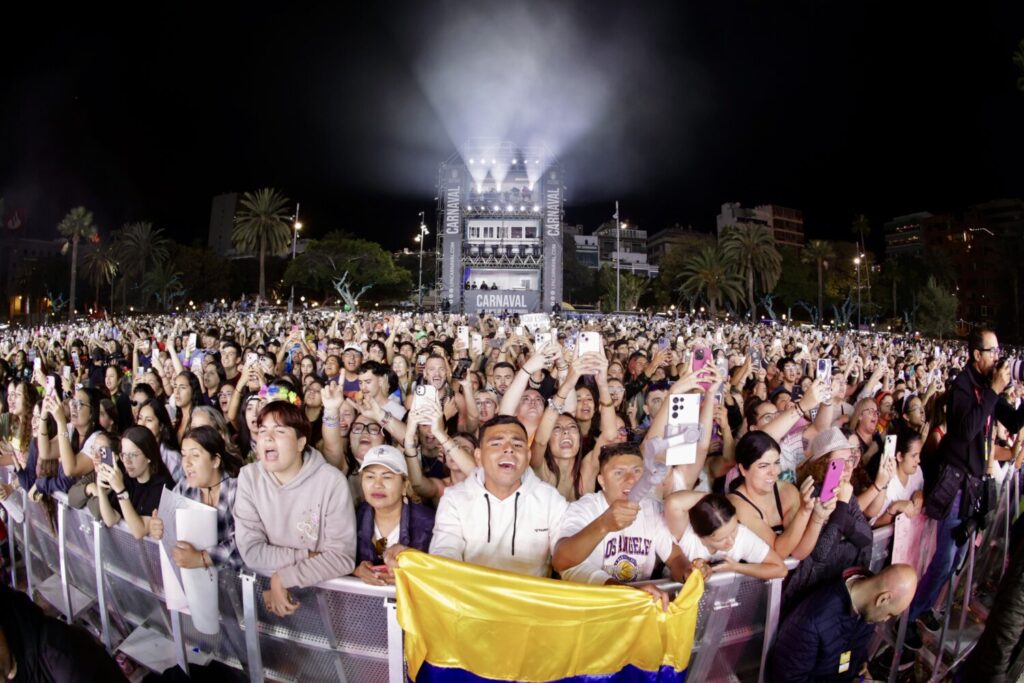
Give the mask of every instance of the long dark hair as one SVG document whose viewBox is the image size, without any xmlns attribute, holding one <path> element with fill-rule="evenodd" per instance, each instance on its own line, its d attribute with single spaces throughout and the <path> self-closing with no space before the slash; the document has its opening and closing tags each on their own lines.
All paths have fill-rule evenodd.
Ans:
<svg viewBox="0 0 1024 683">
<path fill-rule="evenodd" d="M 582 494 L 581 469 L 583 457 L 583 435 L 581 431 L 578 441 L 578 447 L 574 457 L 571 473 L 573 490 L 578 498 Z M 561 471 L 557 464 L 556 458 L 551 450 L 551 440 L 554 435 L 553 431 L 549 437 L 548 442 L 545 446 L 544 459 L 546 467 L 555 475 L 555 488 L 559 486 L 561 478 Z M 579 431 L 579 424 L 572 415 L 565 414 L 572 422 Z"/>
<path fill-rule="evenodd" d="M 183 440 L 188 439 L 193 440 L 209 453 L 211 458 L 219 457 L 221 461 L 221 470 L 223 475 L 232 478 L 237 477 L 243 463 L 240 457 L 229 448 L 219 431 L 214 427 L 203 425 L 190 430 L 183 436 Z"/>
<path fill-rule="evenodd" d="M 749 431 L 736 443 L 734 451 L 737 465 L 741 465 L 748 470 L 766 453 L 772 450 L 781 453 L 781 448 L 775 439 L 765 432 L 759 431 Z M 745 478 L 742 473 L 731 483 L 731 490 L 735 490 L 744 482 Z"/>
<path fill-rule="evenodd" d="M 185 424 L 186 431 L 190 427 L 191 417 L 191 410 L 204 404 L 206 393 L 199 380 L 193 372 L 189 371 L 183 371 L 174 378 L 185 377 L 190 386 L 192 396 L 189 408 L 189 423 Z M 184 418 L 185 409 L 179 406 L 176 422 L 175 429 L 181 426 L 181 423 Z"/>
<path fill-rule="evenodd" d="M 171 480 L 171 476 L 160 454 L 159 445 L 153 435 L 146 427 L 136 425 L 128 428 L 120 438 L 127 439 L 137 446 L 149 463 L 151 477 L 163 476 L 166 480 Z"/>
<path fill-rule="evenodd" d="M 151 407 L 160 425 L 160 442 L 164 447 L 175 451 L 179 450 L 179 444 L 175 428 L 166 409 L 163 404 L 159 399 L 153 398 L 145 400 L 139 407 L 139 414 L 146 406 Z"/>
<path fill-rule="evenodd" d="M 700 537 L 710 536 L 721 527 L 730 521 L 736 515 L 736 509 L 726 496 L 720 493 L 710 493 L 699 500 L 689 512 L 689 521 L 694 532 Z"/>
<path fill-rule="evenodd" d="M 90 410 L 90 424 L 84 437 L 80 435 L 77 429 L 73 429 L 70 441 L 73 451 L 77 453 L 81 450 L 89 436 L 100 429 L 99 424 L 100 401 L 102 396 L 100 391 L 94 388 L 88 387 L 83 387 L 77 390 L 85 393 L 88 397 L 88 402 Z"/>
</svg>

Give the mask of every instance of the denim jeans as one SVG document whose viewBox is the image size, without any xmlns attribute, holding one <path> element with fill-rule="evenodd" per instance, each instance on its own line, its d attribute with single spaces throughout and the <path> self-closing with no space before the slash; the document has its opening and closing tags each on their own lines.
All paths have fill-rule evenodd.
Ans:
<svg viewBox="0 0 1024 683">
<path fill-rule="evenodd" d="M 910 623 L 933 606 L 943 586 L 949 579 L 954 567 L 959 564 L 967 548 L 966 544 L 957 546 L 951 533 L 962 523 L 959 518 L 960 510 L 961 493 L 957 493 L 952 503 L 949 515 L 941 521 L 937 533 L 935 552 L 923 576 L 920 580 L 909 610 Z"/>
</svg>

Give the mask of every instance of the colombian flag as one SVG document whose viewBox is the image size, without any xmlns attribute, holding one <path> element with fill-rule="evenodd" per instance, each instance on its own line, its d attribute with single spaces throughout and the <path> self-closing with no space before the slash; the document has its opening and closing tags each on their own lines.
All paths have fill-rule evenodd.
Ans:
<svg viewBox="0 0 1024 683">
<path fill-rule="evenodd" d="M 522 681 L 532 683 L 613 683 L 640 681 L 647 683 L 683 683 L 690 658 L 703 582 L 700 572 L 693 572 L 667 612 L 646 593 L 630 587 L 595 586 L 517 575 L 408 550 L 400 555 L 397 576 L 397 618 L 405 633 L 405 652 L 409 678 L 416 683 L 485 683 L 489 681 Z"/>
</svg>

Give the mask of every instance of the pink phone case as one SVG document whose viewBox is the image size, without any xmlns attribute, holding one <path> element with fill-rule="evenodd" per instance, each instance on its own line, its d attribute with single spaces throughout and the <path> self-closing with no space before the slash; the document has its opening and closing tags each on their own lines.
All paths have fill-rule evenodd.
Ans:
<svg viewBox="0 0 1024 683">
<path fill-rule="evenodd" d="M 828 503 L 835 495 L 834 490 L 839 484 L 843 473 L 844 463 L 838 460 L 834 460 L 829 462 L 820 497 L 821 503 Z"/>
</svg>

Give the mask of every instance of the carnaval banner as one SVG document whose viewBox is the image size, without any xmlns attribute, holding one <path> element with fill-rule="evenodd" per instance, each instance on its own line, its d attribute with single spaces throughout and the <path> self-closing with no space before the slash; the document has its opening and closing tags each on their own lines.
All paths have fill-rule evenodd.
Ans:
<svg viewBox="0 0 1024 683">
<path fill-rule="evenodd" d="M 639 681 L 682 683 L 691 654 L 703 581 L 699 572 L 693 572 L 667 612 L 646 593 L 631 587 L 596 586 L 522 576 L 407 550 L 400 555 L 397 577 L 397 618 L 405 633 L 405 652 L 410 680 L 417 682 L 525 681 L 529 683 Z"/>
</svg>

